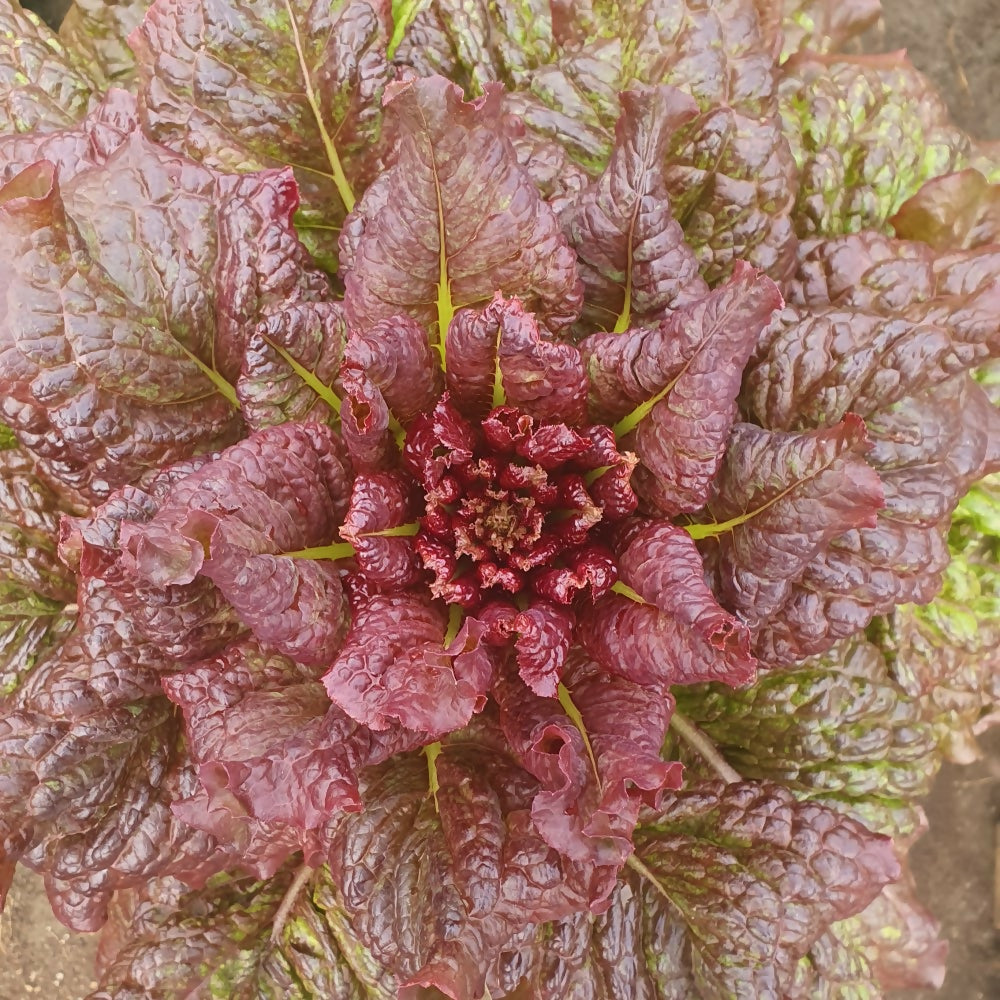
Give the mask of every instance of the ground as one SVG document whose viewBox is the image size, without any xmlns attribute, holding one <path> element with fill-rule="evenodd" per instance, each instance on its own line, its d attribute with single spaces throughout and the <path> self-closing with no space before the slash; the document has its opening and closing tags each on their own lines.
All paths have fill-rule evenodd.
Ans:
<svg viewBox="0 0 1000 1000">
<path fill-rule="evenodd" d="M 922 899 L 942 921 L 951 945 L 948 975 L 943 990 L 900 994 L 900 1000 L 984 1000 L 1000 998 L 1000 949 L 994 921 L 995 852 L 1000 853 L 1000 730 L 983 740 L 986 757 L 972 766 L 943 768 L 927 806 L 931 830 L 913 850 L 912 860 Z M 884 23 L 872 31 L 865 46 L 873 51 L 906 48 L 915 64 L 933 79 L 946 98 L 958 123 L 981 139 L 1000 139 L 1000 1 L 988 0 L 883 0 Z M 0 921 L 0 1000 L 40 997 L 46 1000 L 79 1000 L 92 988 L 93 936 L 73 936 L 52 918 L 38 878 L 21 871 Z M 48 13 L 64 6 L 62 0 L 47 0 L 29 5 Z"/>
</svg>

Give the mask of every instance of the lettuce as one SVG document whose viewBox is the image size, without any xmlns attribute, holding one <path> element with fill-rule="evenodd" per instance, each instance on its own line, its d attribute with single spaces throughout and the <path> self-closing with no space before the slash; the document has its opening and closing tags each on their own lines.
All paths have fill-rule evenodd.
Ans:
<svg viewBox="0 0 1000 1000">
<path fill-rule="evenodd" d="M 20 862 L 43 874 L 56 915 L 75 930 L 103 930 L 96 999 L 214 997 L 682 998 L 863 996 L 941 982 L 945 947 L 907 882 L 905 852 L 923 827 L 919 804 L 942 758 L 969 759 L 976 733 L 996 717 L 1000 432 L 993 362 L 1000 354 L 996 163 L 952 124 L 925 82 L 901 56 L 854 58 L 837 52 L 878 14 L 869 0 L 644 0 L 636 3 L 230 0 L 78 1 L 57 40 L 10 0 L 0 0 L 0 487 L 0 897 Z"/>
</svg>

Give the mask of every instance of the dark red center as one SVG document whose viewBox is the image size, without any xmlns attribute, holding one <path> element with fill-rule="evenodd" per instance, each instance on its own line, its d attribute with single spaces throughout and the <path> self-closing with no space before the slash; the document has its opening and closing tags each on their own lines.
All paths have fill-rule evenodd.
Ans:
<svg viewBox="0 0 1000 1000">
<path fill-rule="evenodd" d="M 406 461 L 424 488 L 425 510 L 415 544 L 426 568 L 433 574 L 431 588 L 436 597 L 472 610 L 494 597 L 535 594 L 568 605 L 584 593 L 596 599 L 612 586 L 618 577 L 611 551 L 601 538 L 607 526 L 635 508 L 628 480 L 634 461 L 617 453 L 609 429 L 598 427 L 574 429 L 562 424 L 540 424 L 523 412 L 508 406 L 496 407 L 478 427 L 463 418 L 444 397 L 432 415 L 412 425 L 406 444 Z M 618 483 L 615 500 L 628 493 L 625 504 L 607 502 L 611 483 Z"/>
</svg>

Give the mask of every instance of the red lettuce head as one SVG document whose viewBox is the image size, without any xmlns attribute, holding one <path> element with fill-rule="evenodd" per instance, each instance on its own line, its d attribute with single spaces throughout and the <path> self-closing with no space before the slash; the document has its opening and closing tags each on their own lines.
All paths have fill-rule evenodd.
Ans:
<svg viewBox="0 0 1000 1000">
<path fill-rule="evenodd" d="M 536 945 L 550 934 L 609 948 L 610 928 L 647 922 L 667 952 L 677 916 L 662 900 L 687 899 L 694 871 L 721 901 L 734 939 L 749 925 L 790 967 L 830 921 L 859 912 L 898 870 L 886 841 L 828 806 L 769 783 L 744 781 L 707 752 L 728 785 L 708 781 L 677 795 L 683 767 L 663 750 L 681 686 L 719 682 L 725 695 L 757 674 L 823 652 L 902 601 L 926 600 L 947 554 L 942 529 L 961 490 L 999 462 L 993 405 L 965 370 L 995 351 L 995 283 L 984 278 L 983 252 L 944 255 L 870 233 L 798 243 L 791 219 L 793 154 L 781 134 L 770 83 L 780 37 L 758 36 L 727 95 L 697 101 L 658 80 L 621 94 L 621 116 L 609 123 L 606 96 L 564 148 L 552 138 L 566 117 L 486 80 L 480 98 L 435 75 L 392 79 L 388 4 L 279 5 L 278 16 L 243 25 L 244 12 L 161 0 L 134 35 L 141 101 L 115 91 L 80 124 L 54 125 L 41 138 L 0 138 L 0 413 L 21 449 L 0 470 L 20 487 L 0 496 L 20 540 L 2 570 L 16 582 L 18 603 L 54 620 L 31 639 L 46 653 L 0 714 L 0 892 L 8 855 L 46 872 L 64 919 L 91 930 L 114 892 L 172 873 L 198 884 L 224 868 L 244 868 L 283 885 L 283 864 L 300 851 L 308 867 L 326 866 L 338 919 L 344 914 L 392 988 L 478 996 L 542 977 Z M 290 103 L 277 120 L 316 120 L 321 127 L 295 148 L 296 170 L 228 174 L 233 164 L 267 166 L 282 138 L 268 127 L 233 127 L 217 81 L 240 78 L 239 92 L 258 96 L 255 63 L 296 69 L 322 66 L 297 104 L 299 77 L 265 91 Z M 605 38 L 604 14 L 560 8 L 556 94 L 605 82 L 590 79 L 584 38 Z M 702 949 L 696 974 L 717 994 L 782 991 L 755 967 L 733 986 L 732 961 L 713 951 L 698 906 L 677 906 Z M 627 49 L 649 69 L 675 50 L 644 26 Z M 418 16 L 428 39 L 447 36 L 433 4 Z M 773 920 L 784 894 L 810 918 Z M 743 872 L 782 869 L 743 892 Z M 189 107 L 189 74 L 204 99 L 196 116 Z M 271 39 L 291 18 L 293 46 Z"/>
</svg>

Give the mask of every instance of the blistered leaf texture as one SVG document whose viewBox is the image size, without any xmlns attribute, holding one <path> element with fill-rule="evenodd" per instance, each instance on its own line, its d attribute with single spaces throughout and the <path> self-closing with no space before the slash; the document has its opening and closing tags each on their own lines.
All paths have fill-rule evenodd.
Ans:
<svg viewBox="0 0 1000 1000">
<path fill-rule="evenodd" d="M 244 172 L 284 166 L 293 167 L 302 197 L 301 231 L 328 266 L 336 268 L 336 239 L 332 235 L 373 177 L 377 165 L 381 120 L 379 105 L 390 72 L 385 54 L 389 22 L 388 3 L 362 0 L 259 0 L 250 4 L 203 3 L 190 0 L 159 2 L 128 39 L 136 56 L 143 120 L 154 139 L 219 170 Z"/>
<path fill-rule="evenodd" d="M 29 167 L 0 190 L 1 244 L 14 262 L 0 280 L 0 386 L 4 418 L 50 476 L 96 501 L 150 469 L 229 442 L 241 427 L 226 380 L 239 372 L 246 320 L 291 293 L 319 294 L 315 276 L 286 268 L 292 260 L 304 264 L 304 252 L 291 230 L 289 218 L 297 197 L 288 173 L 268 173 L 242 178 L 219 175 L 167 151 L 134 132 L 104 163 L 62 182 L 45 162 Z M 164 189 L 164 196 L 137 214 L 132 199 L 144 191 Z M 160 276 L 166 272 L 174 276 L 168 293 Z"/>
<path fill-rule="evenodd" d="M 801 176 L 794 217 L 799 236 L 833 236 L 865 229 L 879 229 L 926 180 L 957 169 L 968 150 L 968 139 L 950 123 L 943 101 L 904 56 L 898 54 L 857 57 L 822 56 L 808 52 L 786 64 L 779 88 L 780 115 Z"/>
<path fill-rule="evenodd" d="M 789 792 L 771 782 L 723 785 L 717 782 L 700 785 L 670 796 L 660 820 L 637 833 L 637 855 L 646 870 L 643 874 L 660 894 L 659 907 L 679 910 L 691 936 L 692 975 L 701 997 L 784 996 L 792 983 L 798 961 L 832 921 L 853 915 L 873 900 L 881 888 L 900 874 L 889 839 L 873 835 L 858 823 L 818 803 L 797 802 Z"/>
<path fill-rule="evenodd" d="M 105 86 L 131 86 L 135 76 L 135 58 L 127 40 L 129 34 L 139 26 L 150 5 L 150 0 L 74 0 L 59 27 L 59 36 L 73 54 L 77 62 L 85 66 L 91 75 Z"/>
<path fill-rule="evenodd" d="M 17 0 L 0 0 L 0 134 L 9 133 L 49 132 L 72 125 L 84 117 L 97 96 L 97 82 L 87 71 L 76 64 L 72 55 L 36 16 L 23 10 Z"/>
<path fill-rule="evenodd" d="M 699 725 L 742 776 L 772 780 L 800 794 L 818 798 L 851 812 L 872 828 L 891 835 L 913 832 L 894 828 L 896 804 L 926 795 L 939 764 L 936 734 L 919 701 L 903 691 L 890 674 L 886 660 L 879 648 L 863 640 L 843 641 L 822 656 L 809 659 L 792 669 L 762 673 L 753 687 L 734 691 L 719 686 L 676 689 L 680 710 Z M 852 735 L 848 744 L 842 739 L 845 729 Z M 878 816 L 882 821 L 876 826 L 871 821 Z"/>
<path fill-rule="evenodd" d="M 386 107 L 387 125 L 397 141 L 391 166 L 360 202 L 341 237 L 348 319 L 361 328 L 404 311 L 428 328 L 435 324 L 447 326 L 456 308 L 488 302 L 497 291 L 518 295 L 549 329 L 560 329 L 577 318 L 582 297 L 574 256 L 551 209 L 543 202 L 503 132 L 501 92 L 494 87 L 476 102 L 465 102 L 458 87 L 439 77 L 394 84 Z"/>
</svg>

